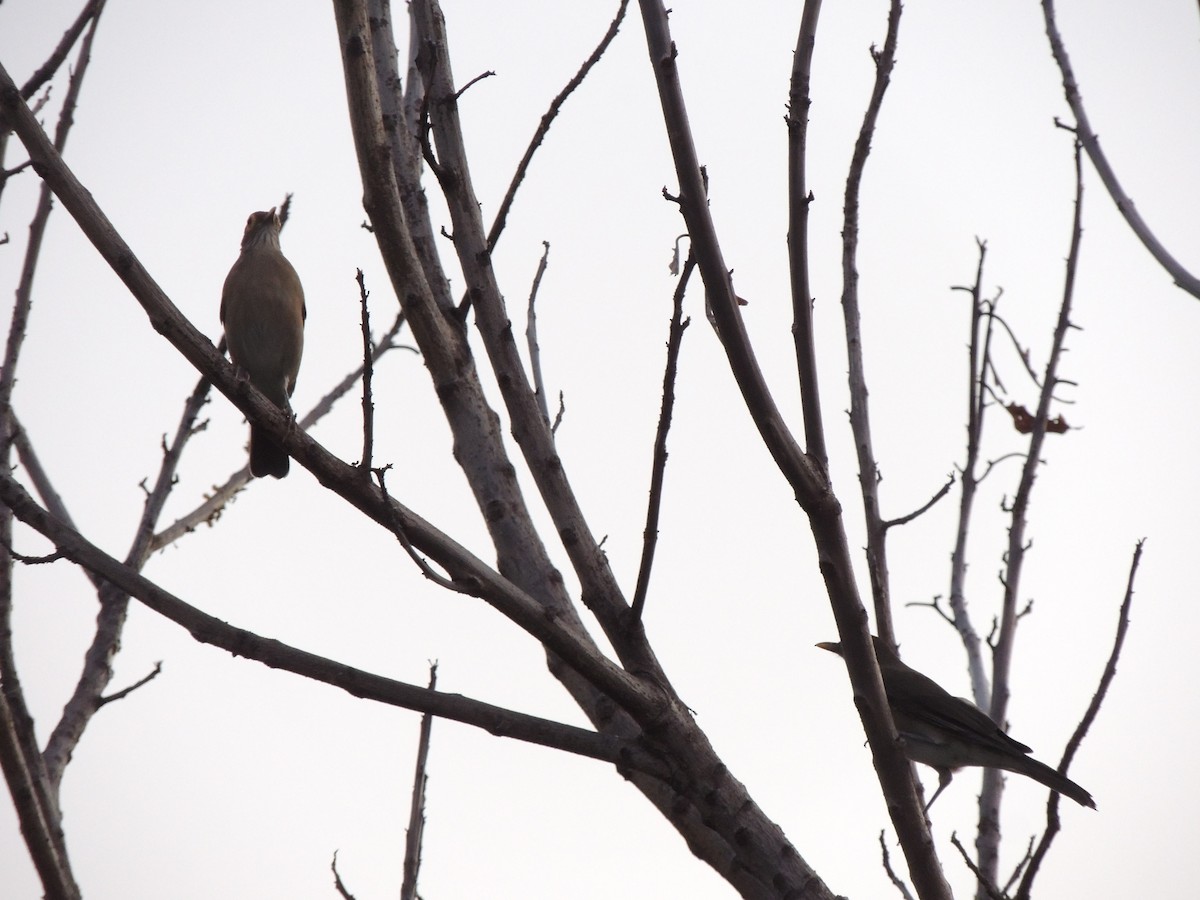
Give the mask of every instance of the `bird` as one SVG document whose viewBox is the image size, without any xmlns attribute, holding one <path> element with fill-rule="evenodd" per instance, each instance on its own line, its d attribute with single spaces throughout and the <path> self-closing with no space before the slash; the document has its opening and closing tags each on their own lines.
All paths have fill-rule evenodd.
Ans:
<svg viewBox="0 0 1200 900">
<path fill-rule="evenodd" d="M 249 214 L 241 243 L 241 252 L 224 281 L 220 311 L 230 356 L 241 377 L 246 378 L 269 399 L 283 410 L 290 413 L 290 397 L 294 391 L 303 349 L 306 308 L 303 289 L 297 272 L 281 252 L 279 237 L 282 222 L 275 208 Z M 250 445 L 250 471 L 256 477 L 272 476 L 280 479 L 288 474 L 290 461 L 287 453 L 259 426 L 251 424 Z"/>
<path fill-rule="evenodd" d="M 926 811 L 949 784 L 956 769 L 966 766 L 980 766 L 1001 769 L 1029 777 L 1087 807 L 1096 808 L 1091 794 L 1059 772 L 1030 756 L 1031 748 L 1013 739 L 985 713 L 970 701 L 952 695 L 931 679 L 902 662 L 885 642 L 871 635 L 888 704 L 908 758 L 932 767 L 939 775 L 939 786 L 925 807 Z M 822 642 L 815 646 L 842 656 L 842 647 L 839 642 Z"/>
</svg>

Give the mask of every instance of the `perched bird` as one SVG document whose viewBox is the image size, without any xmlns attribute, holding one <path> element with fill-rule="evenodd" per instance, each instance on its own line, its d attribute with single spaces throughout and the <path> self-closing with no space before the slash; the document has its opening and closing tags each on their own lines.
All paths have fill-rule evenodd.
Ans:
<svg viewBox="0 0 1200 900">
<path fill-rule="evenodd" d="M 1032 749 L 1011 738 L 987 715 L 971 702 L 951 695 L 931 679 L 904 664 L 882 640 L 872 636 L 883 685 L 898 733 L 903 738 L 906 754 L 911 760 L 933 767 L 939 774 L 939 787 L 926 805 L 926 811 L 950 782 L 954 770 L 964 766 L 981 766 L 1006 770 L 1027 776 L 1087 807 L 1096 808 L 1090 794 L 1065 776 L 1029 756 Z M 842 656 L 841 643 L 825 642 L 815 645 Z"/>
<path fill-rule="evenodd" d="M 231 359 L 242 375 L 284 411 L 290 411 L 289 399 L 294 390 L 303 349 L 303 338 L 306 310 L 302 286 L 295 270 L 281 252 L 279 237 L 282 222 L 273 207 L 270 211 L 253 212 L 248 218 L 241 244 L 241 252 L 224 282 L 220 311 Z M 281 478 L 287 475 L 290 461 L 287 453 L 257 426 L 252 424 L 250 440 L 250 470 L 256 478 L 268 475 Z"/>
</svg>

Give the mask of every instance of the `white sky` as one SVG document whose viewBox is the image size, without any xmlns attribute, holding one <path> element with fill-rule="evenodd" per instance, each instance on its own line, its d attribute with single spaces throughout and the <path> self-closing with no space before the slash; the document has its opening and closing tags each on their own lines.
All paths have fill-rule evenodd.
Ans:
<svg viewBox="0 0 1200 900">
<path fill-rule="evenodd" d="M 1070 774 L 1097 797 L 1098 812 L 1063 803 L 1064 830 L 1040 880 L 1042 897 L 1188 896 L 1200 863 L 1178 849 L 1197 843 L 1199 689 L 1187 666 L 1197 626 L 1195 570 L 1200 304 L 1174 287 L 1125 226 L 1088 168 L 1083 256 L 1064 377 L 1080 382 L 1063 413 L 1077 430 L 1049 440 L 1035 495 L 1022 597 L 1036 601 L 1021 627 L 1010 712 L 1012 733 L 1052 765 L 1090 696 L 1107 654 L 1135 540 L 1148 538 L 1120 677 Z M 255 0 L 181 4 L 112 0 L 101 25 L 66 158 L 172 300 L 216 341 L 219 294 L 248 213 L 296 196 L 282 244 L 305 284 L 310 318 L 295 407 L 303 412 L 359 361 L 356 266 L 365 271 L 380 329 L 396 308 L 362 211 L 331 6 Z M 67 772 L 62 797 L 74 870 L 89 900 L 236 897 L 332 898 L 330 855 L 359 900 L 397 894 L 418 715 L 371 704 L 206 647 L 134 603 L 113 686 L 118 689 L 164 661 L 159 680 L 96 716 Z M 926 1 L 905 9 L 898 61 L 863 188 L 860 271 L 868 372 L 885 516 L 920 506 L 963 457 L 967 304 L 950 286 L 973 279 L 976 235 L 990 242 L 985 282 L 1041 367 L 1058 305 L 1072 209 L 1071 142 L 1051 119 L 1069 116 L 1035 3 Z M 878 863 L 877 833 L 888 825 L 840 662 L 811 645 L 836 636 L 804 521 L 749 421 L 704 314 L 697 282 L 683 351 L 663 521 L 646 625 L 669 675 L 734 773 L 836 893 L 862 898 L 892 895 Z M 673 280 L 665 267 L 681 220 L 659 191 L 676 187 L 636 8 L 609 53 L 566 108 L 537 157 L 495 258 L 514 322 L 519 322 L 544 239 L 553 245 L 538 304 L 545 376 L 568 404 L 558 443 L 583 507 L 630 593 L 636 573 Z M 296 466 L 284 482 L 254 483 L 219 520 L 152 559 L 145 574 L 199 607 L 236 625 L 393 677 L 424 684 L 428 659 L 440 660 L 439 687 L 582 725 L 532 640 L 478 601 L 429 587 L 399 549 Z M 636 791 L 603 765 L 439 721 L 434 730 L 421 891 L 428 898 L 724 898 L 733 894 Z M 123 557 L 165 432 L 172 432 L 197 373 L 163 341 L 60 207 L 50 224 L 14 403 L 43 460 L 84 533 Z M 784 112 L 799 3 L 677 3 L 671 21 L 699 153 L 710 174 L 712 208 L 762 362 L 785 410 L 798 423 L 787 288 Z M 1194 2 L 1061 2 L 1060 21 L 1095 129 L 1140 213 L 1191 271 L 1199 270 L 1200 24 Z M 489 220 L 543 110 L 601 36 L 617 4 L 446 2 L 456 79 L 495 70 L 461 101 L 477 190 Z M 856 473 L 846 427 L 839 238 L 844 174 L 873 73 L 867 49 L 885 36 L 886 3 L 826 4 L 818 34 L 810 131 L 814 293 L 833 474 L 859 547 Z M 492 558 L 423 367 L 414 355 L 397 351 L 377 371 L 377 461 L 394 463 L 391 491 L 485 558 Z M 84 577 L 62 563 L 19 572 L 15 628 L 21 673 L 44 740 L 72 687 L 97 607 Z M 892 586 L 898 605 L 946 593 L 955 499 L 891 536 Z M 182 514 L 244 462 L 245 423 L 219 394 L 185 460 L 166 521 Z M 43 60 L 80 4 L 10 0 L 0 8 L 0 59 L 19 83 Z M 972 542 L 971 612 L 985 631 L 997 603 L 1005 521 L 997 506 L 1015 487 L 1012 463 L 985 485 Z M 960 694 L 969 690 L 952 632 L 928 609 L 896 609 L 906 659 Z M 934 809 L 934 832 L 951 883 L 966 897 L 972 885 L 948 838 L 971 835 L 978 773 L 964 771 Z M 0 284 L 15 287 L 36 181 L 28 172 L 8 184 L 0 211 Z M 0 802 L 0 893 L 14 899 L 41 895 L 11 811 Z M 1045 791 L 1014 775 L 1005 798 L 1006 866 L 1042 822 Z M 351 462 L 361 450 L 357 398 L 348 398 L 314 435 Z M 1021 445 L 996 414 L 986 450 L 992 458 Z M 1011 398 L 1032 407 L 1036 394 L 1002 355 Z M 18 550 L 44 553 L 44 542 L 19 529 Z M 5 166 L 25 159 L 14 138 Z"/>
</svg>

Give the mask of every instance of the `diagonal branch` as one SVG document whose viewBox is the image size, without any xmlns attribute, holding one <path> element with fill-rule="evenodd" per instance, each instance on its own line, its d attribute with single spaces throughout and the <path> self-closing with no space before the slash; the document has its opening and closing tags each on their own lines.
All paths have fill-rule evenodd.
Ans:
<svg viewBox="0 0 1200 900">
<path fill-rule="evenodd" d="M 1136 544 L 1129 570 L 1125 595 L 1119 611 L 1117 625 L 1109 657 L 1093 697 L 1079 724 L 1069 740 L 1059 767 L 1060 772 L 1065 772 L 1090 727 L 1094 721 L 1116 675 L 1117 665 L 1130 622 L 1129 615 L 1132 604 L 1134 583 L 1144 545 L 1144 538 Z M 1058 806 L 1059 794 L 1051 792 L 1047 807 L 1047 829 L 1030 857 L 1028 866 L 1015 895 L 1015 900 L 1029 900 L 1033 882 L 1055 836 L 1059 830 Z"/>
<path fill-rule="evenodd" d="M 231 475 L 224 484 L 218 486 L 195 508 L 156 534 L 149 549 L 153 552 L 173 543 L 203 524 L 215 522 L 231 499 L 251 481 L 248 463 Z M 333 406 L 359 382 L 364 373 L 364 366 L 360 365 L 345 376 L 303 416 L 296 422 L 296 428 L 307 431 L 332 410 Z M 394 342 L 405 321 L 404 312 L 400 311 L 387 332 L 377 341 L 373 341 L 372 363 L 377 363 L 386 352 L 403 346 Z M 414 348 L 403 347 L 414 352 Z"/>
<path fill-rule="evenodd" d="M 662 777 L 668 775 L 663 763 L 636 745 L 611 736 L 517 712 L 458 695 L 446 694 L 376 675 L 230 625 L 195 608 L 107 554 L 42 509 L 9 474 L 0 474 L 0 498 L 20 520 L 51 540 L 67 558 L 117 586 L 155 612 L 186 629 L 197 641 L 224 649 L 230 653 L 337 687 L 358 697 L 431 714 L 483 728 L 493 734 L 552 747 Z"/>
<path fill-rule="evenodd" d="M 1080 91 L 1064 44 L 1057 27 L 1053 0 L 1042 0 L 1042 7 L 1047 35 L 1054 58 L 1061 72 L 1066 99 L 1076 122 L 1074 131 L 1118 209 L 1135 234 L 1155 259 L 1175 281 L 1176 285 L 1200 300 L 1200 278 L 1192 274 L 1169 253 L 1138 213 L 1131 198 L 1123 190 L 1112 167 L 1100 146 L 1098 137 L 1092 129 L 1084 108 Z"/>
<path fill-rule="evenodd" d="M 534 154 L 544 140 L 552 124 L 567 99 L 580 85 L 607 49 L 617 34 L 626 12 L 629 0 L 620 0 L 618 9 L 606 32 L 599 43 L 577 72 L 553 100 L 544 114 L 512 178 L 509 186 L 499 207 L 487 236 L 487 244 L 489 251 L 494 249 L 505 226 L 517 191 L 526 176 Z"/>
</svg>

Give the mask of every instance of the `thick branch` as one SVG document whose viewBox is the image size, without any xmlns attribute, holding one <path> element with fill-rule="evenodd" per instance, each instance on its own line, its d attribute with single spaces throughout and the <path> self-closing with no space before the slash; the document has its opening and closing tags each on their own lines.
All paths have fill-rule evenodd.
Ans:
<svg viewBox="0 0 1200 900">
<path fill-rule="evenodd" d="M 789 266 L 793 313 L 793 335 L 801 393 L 802 412 L 808 456 L 824 470 L 828 463 L 820 401 L 813 319 L 814 298 L 811 292 L 808 262 L 808 228 L 809 208 L 813 199 L 806 185 L 806 163 L 808 114 L 811 103 L 811 69 L 817 24 L 821 3 L 817 0 L 805 2 L 793 64 L 787 121 L 789 150 L 788 155 Z"/>
<path fill-rule="evenodd" d="M 463 271 L 479 331 L 511 421 L 511 429 L 579 580 L 583 601 L 595 615 L 624 665 L 666 685 L 666 678 L 639 630 L 626 628 L 629 607 L 574 494 L 557 451 L 549 422 L 542 416 L 533 387 L 529 383 L 492 264 L 479 203 L 474 190 L 464 144 L 444 22 L 440 9 L 433 2 L 419 2 L 412 4 L 429 56 L 425 75 L 430 96 L 431 123 L 438 150 L 439 177 L 448 205 L 454 229 L 454 248 Z"/>
<path fill-rule="evenodd" d="M 676 48 L 670 37 L 666 8 L 655 0 L 640 0 L 649 53 L 679 182 L 678 200 L 706 288 L 710 308 L 731 367 L 749 411 L 766 445 L 809 517 L 819 561 L 839 631 L 858 708 L 893 821 L 921 897 L 949 897 L 949 889 L 941 876 L 909 763 L 901 753 L 869 637 L 866 612 L 859 598 L 839 505 L 822 465 L 803 454 L 780 414 L 749 343 L 706 200 L 704 183 L 690 128 L 676 64 Z M 815 14 L 803 17 L 810 27 L 815 27 Z M 808 251 L 793 245 L 791 253 Z M 807 40 L 802 33 L 798 47 Z"/>
</svg>

